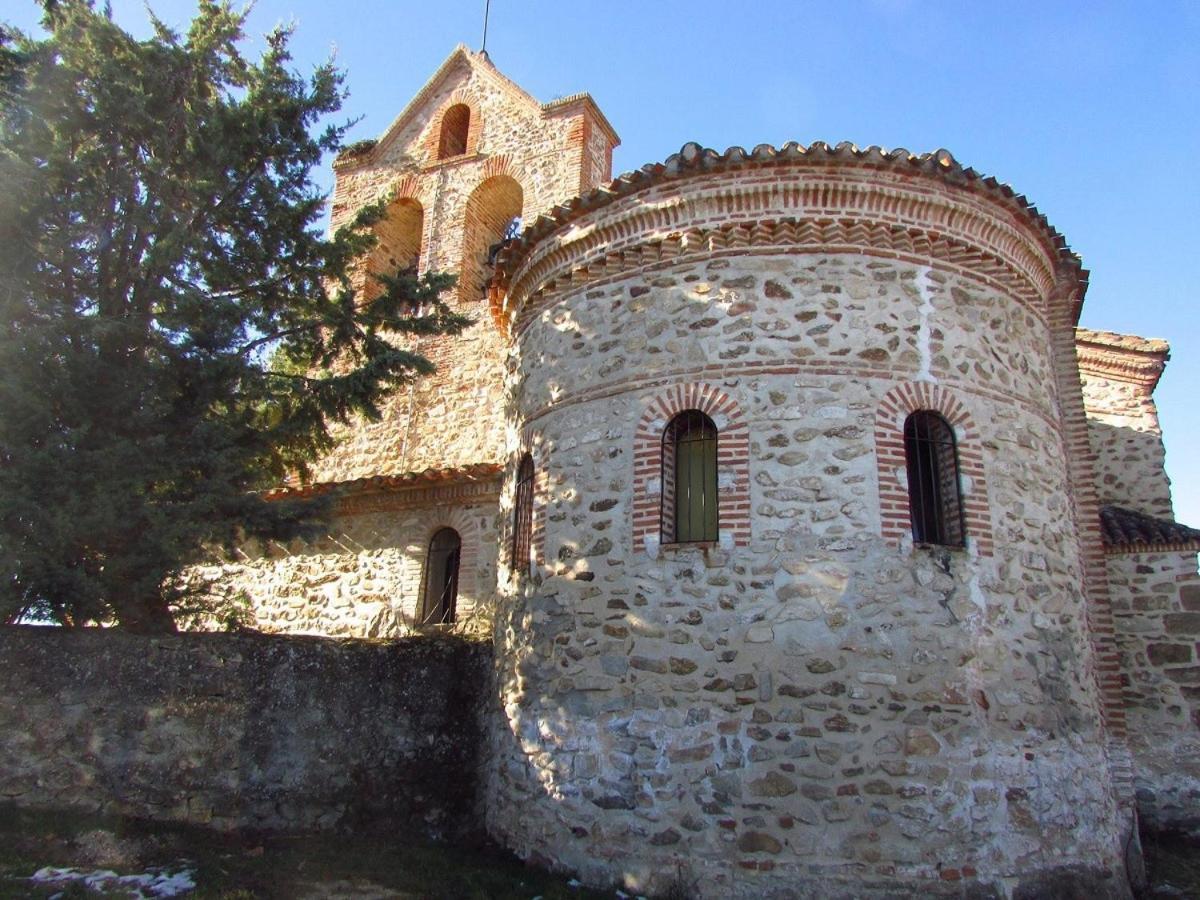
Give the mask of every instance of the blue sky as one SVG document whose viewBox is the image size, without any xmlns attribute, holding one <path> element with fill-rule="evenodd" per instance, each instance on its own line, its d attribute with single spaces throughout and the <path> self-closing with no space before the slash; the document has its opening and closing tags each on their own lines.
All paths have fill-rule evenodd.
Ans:
<svg viewBox="0 0 1200 900">
<path fill-rule="evenodd" d="M 1200 318 L 1192 308 L 1199 294 L 1194 269 L 1200 260 L 1200 186 L 1194 168 L 1200 156 L 1200 3 L 1170 0 L 1136 3 L 1074 2 L 930 4 L 907 0 L 847 0 L 841 3 L 764 2 L 493 0 L 487 48 L 496 66 L 542 101 L 583 90 L 590 91 L 623 139 L 613 158 L 617 173 L 664 158 L 690 139 L 714 147 L 821 140 L 927 151 L 946 147 L 963 163 L 1007 182 L 1038 205 L 1092 270 L 1082 325 L 1169 339 L 1173 356 L 1157 393 L 1178 519 L 1200 528 L 1200 414 L 1192 394 L 1200 391 Z M 347 113 L 362 117 L 350 139 L 377 136 L 459 41 L 479 48 L 484 0 L 331 3 L 312 0 L 258 0 L 248 27 L 254 37 L 279 22 L 294 22 L 296 66 L 304 71 L 333 52 L 348 75 Z M 112 0 L 116 19 L 137 34 L 146 32 L 143 0 Z M 180 0 L 151 0 L 151 5 L 167 23 L 185 27 L 194 4 Z M 2 16 L 27 29 L 37 21 L 37 9 L 21 0 Z"/>
</svg>

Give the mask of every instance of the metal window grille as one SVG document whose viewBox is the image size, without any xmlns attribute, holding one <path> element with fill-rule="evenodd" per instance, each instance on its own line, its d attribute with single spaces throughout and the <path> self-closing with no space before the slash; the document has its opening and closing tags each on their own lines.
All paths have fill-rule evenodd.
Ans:
<svg viewBox="0 0 1200 900">
<path fill-rule="evenodd" d="M 907 418 L 904 429 L 909 501 L 913 538 L 918 543 L 962 547 L 966 542 L 957 451 L 953 429 L 939 414 L 931 411 L 916 411 Z"/>
<path fill-rule="evenodd" d="M 426 563 L 424 601 L 420 624 L 448 624 L 455 622 L 459 577 L 459 567 L 461 556 L 461 537 L 453 528 L 442 528 L 435 533 L 429 545 Z"/>
<path fill-rule="evenodd" d="M 697 410 L 688 410 L 675 417 L 664 432 L 662 475 L 662 540 L 667 543 L 700 542 L 716 541 L 718 537 L 717 453 L 718 433 L 714 423 L 703 413 Z"/>
<path fill-rule="evenodd" d="M 534 467 L 531 455 L 525 454 L 518 469 L 515 499 L 512 545 L 512 567 L 519 572 L 527 573 L 530 565 L 533 509 Z"/>
</svg>

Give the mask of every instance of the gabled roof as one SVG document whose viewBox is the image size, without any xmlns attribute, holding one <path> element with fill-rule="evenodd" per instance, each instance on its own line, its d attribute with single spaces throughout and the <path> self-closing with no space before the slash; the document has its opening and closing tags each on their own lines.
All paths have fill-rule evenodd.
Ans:
<svg viewBox="0 0 1200 900">
<path fill-rule="evenodd" d="M 1165 551 L 1200 551 L 1200 531 L 1170 520 L 1156 517 L 1123 507 L 1108 505 L 1101 508 L 1101 529 L 1106 553 L 1127 553 Z"/>
<path fill-rule="evenodd" d="M 620 139 L 588 93 L 578 93 L 543 104 L 497 69 L 485 51 L 473 52 L 460 42 L 428 80 L 384 131 L 370 151 L 356 154 L 352 157 L 356 162 L 376 157 L 394 141 L 397 135 L 417 117 L 446 81 L 463 68 L 482 73 L 502 90 L 534 112 L 544 115 L 559 112 L 577 104 L 589 107 L 616 146 Z"/>
</svg>

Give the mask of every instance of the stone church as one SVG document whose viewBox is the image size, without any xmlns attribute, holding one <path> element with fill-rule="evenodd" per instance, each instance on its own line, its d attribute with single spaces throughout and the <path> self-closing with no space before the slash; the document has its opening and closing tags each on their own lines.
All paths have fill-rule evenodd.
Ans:
<svg viewBox="0 0 1200 900">
<path fill-rule="evenodd" d="M 1026 198 L 939 150 L 925 155 L 822 143 L 714 151 L 690 143 L 668 159 L 612 179 L 616 131 L 587 93 L 541 103 L 499 72 L 486 55 L 458 47 L 379 138 L 348 149 L 335 161 L 334 227 L 362 204 L 386 197 L 391 209 L 367 272 L 398 264 L 459 274 L 453 305 L 475 320 L 462 336 L 418 341 L 438 372 L 396 394 L 380 420 L 348 430 L 308 483 L 280 487 L 273 495 L 331 493 L 336 514 L 327 538 L 311 544 L 257 547 L 207 572 L 248 599 L 262 631 L 387 638 L 422 629 L 471 629 L 495 640 L 495 708 L 487 775 L 487 829 L 521 856 L 571 869 L 587 881 L 728 896 L 868 894 L 875 890 L 1018 895 L 1031 877 L 1086 886 L 1098 896 L 1127 896 L 1125 869 L 1138 863 L 1136 824 L 1200 827 L 1200 584 L 1195 576 L 1200 533 L 1175 522 L 1153 392 L 1169 355 L 1165 342 L 1077 328 L 1088 276 L 1064 239 Z"/>
</svg>

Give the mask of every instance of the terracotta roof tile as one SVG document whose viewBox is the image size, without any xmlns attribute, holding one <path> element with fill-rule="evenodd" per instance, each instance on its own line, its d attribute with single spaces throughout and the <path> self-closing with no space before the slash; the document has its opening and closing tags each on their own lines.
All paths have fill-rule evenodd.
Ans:
<svg viewBox="0 0 1200 900">
<path fill-rule="evenodd" d="M 917 155 L 902 148 L 889 150 L 878 146 L 860 148 L 850 142 L 842 142 L 834 146 L 818 141 L 806 146 L 790 141 L 778 148 L 768 144 L 757 145 L 751 152 L 735 145 L 722 153 L 691 141 L 661 163 L 653 163 L 619 176 L 610 182 L 558 206 L 529 225 L 518 239 L 502 250 L 497 260 L 494 284 L 502 285 L 530 251 L 542 238 L 581 215 L 664 181 L 696 174 L 765 167 L 794 163 L 849 164 L 926 174 L 967 188 L 974 187 L 993 195 L 1030 219 L 1056 251 L 1060 262 L 1076 273 L 1079 283 L 1085 286 L 1088 274 L 1064 238 L 1025 196 L 1017 193 L 1008 185 L 962 165 L 945 149 Z"/>
<path fill-rule="evenodd" d="M 1101 526 L 1105 548 L 1111 552 L 1136 552 L 1140 550 L 1200 550 L 1200 531 L 1167 519 L 1155 517 L 1119 506 L 1108 505 L 1101 508 Z"/>
</svg>

